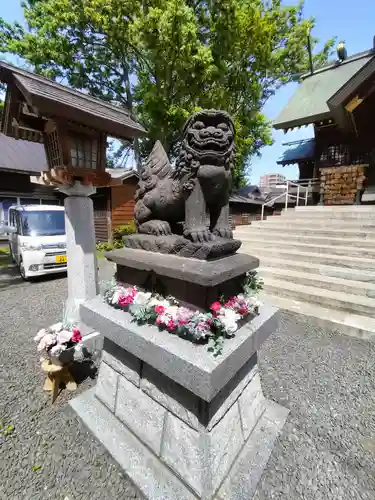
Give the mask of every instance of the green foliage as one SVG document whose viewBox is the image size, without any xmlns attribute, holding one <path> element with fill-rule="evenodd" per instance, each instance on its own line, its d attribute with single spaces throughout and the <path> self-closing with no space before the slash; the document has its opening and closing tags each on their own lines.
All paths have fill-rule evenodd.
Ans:
<svg viewBox="0 0 375 500">
<path fill-rule="evenodd" d="M 96 245 L 96 250 L 99 252 L 105 252 L 113 250 L 114 247 L 112 243 L 106 242 L 101 242 Z"/>
<path fill-rule="evenodd" d="M 263 289 L 264 283 L 262 279 L 258 277 L 257 272 L 255 271 L 250 271 L 246 273 L 246 277 L 243 284 L 243 290 L 246 296 L 247 295 L 253 295 L 257 294 Z"/>
<path fill-rule="evenodd" d="M 123 245 L 122 240 L 124 236 L 136 233 L 136 226 L 134 221 L 131 221 L 131 222 L 125 225 L 120 226 L 113 231 L 113 240 L 115 245 L 117 244 L 115 243 L 120 243 L 120 249 Z"/>
<path fill-rule="evenodd" d="M 227 110 L 234 118 L 237 125 L 235 179 L 236 187 L 242 184 L 252 156 L 258 153 L 262 146 L 271 143 L 270 124 L 261 112 L 262 106 L 283 85 L 298 78 L 308 67 L 307 36 L 314 24 L 314 19 L 303 19 L 303 3 L 293 6 L 285 6 L 281 0 L 144 0 L 27 0 L 23 4 L 27 30 L 19 23 L 9 24 L 0 18 L 0 51 L 13 53 L 23 58 L 39 72 L 129 109 L 132 116 L 142 122 L 149 132 L 147 139 L 136 142 L 135 149 L 142 157 L 148 153 L 153 142 L 159 139 L 171 154 L 175 154 L 182 125 L 189 114 L 198 108 L 215 107 Z M 325 63 L 331 52 L 334 40 L 329 40 L 321 51 L 313 55 L 314 66 L 318 67 Z M 312 39 L 312 47 L 316 46 L 317 40 Z"/>
</svg>

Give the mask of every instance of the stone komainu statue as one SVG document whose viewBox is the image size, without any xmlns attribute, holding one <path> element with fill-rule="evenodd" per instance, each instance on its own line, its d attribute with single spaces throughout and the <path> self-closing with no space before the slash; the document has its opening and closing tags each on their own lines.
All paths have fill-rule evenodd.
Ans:
<svg viewBox="0 0 375 500">
<path fill-rule="evenodd" d="M 208 242 L 218 237 L 229 239 L 233 237 L 229 221 L 229 193 L 231 185 L 233 164 L 235 153 L 234 139 L 235 131 L 232 119 L 226 112 L 215 110 L 202 110 L 192 115 L 184 127 L 181 149 L 174 170 L 171 165 L 161 143 L 157 142 L 143 169 L 136 196 L 135 217 L 138 233 L 160 236 L 166 236 L 172 234 L 181 234 L 192 242 Z"/>
</svg>

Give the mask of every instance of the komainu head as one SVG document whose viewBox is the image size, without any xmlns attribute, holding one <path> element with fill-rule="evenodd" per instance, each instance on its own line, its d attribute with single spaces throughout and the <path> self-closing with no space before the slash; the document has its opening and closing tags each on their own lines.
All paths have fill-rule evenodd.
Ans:
<svg viewBox="0 0 375 500">
<path fill-rule="evenodd" d="M 183 141 L 181 151 L 182 155 L 184 161 L 196 161 L 203 163 L 217 164 L 219 166 L 225 165 L 231 167 L 233 162 L 235 151 L 234 145 L 235 131 L 233 121 L 227 112 L 219 110 L 202 110 L 193 114 L 186 123 L 183 132 Z"/>
</svg>

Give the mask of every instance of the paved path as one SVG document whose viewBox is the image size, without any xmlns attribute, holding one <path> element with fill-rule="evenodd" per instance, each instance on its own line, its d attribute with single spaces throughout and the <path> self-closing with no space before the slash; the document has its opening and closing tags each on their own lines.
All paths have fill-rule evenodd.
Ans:
<svg viewBox="0 0 375 500">
<path fill-rule="evenodd" d="M 261 375 L 266 395 L 291 408 L 291 414 L 271 457 L 256 494 L 256 500 L 374 500 L 375 494 L 375 345 L 322 330 L 313 326 L 302 317 L 283 314 L 280 328 L 265 345 L 260 354 Z M 63 393 L 52 407 L 48 396 L 42 392 L 43 377 L 40 372 L 35 344 L 32 339 L 38 329 L 59 320 L 66 295 L 66 279 L 62 278 L 23 284 L 14 275 L 14 281 L 0 288 L 0 420 L 4 426 L 14 425 L 14 431 L 4 437 L 0 430 L 0 500 L 94 500 L 141 499 L 116 464 L 75 418 L 67 404 L 68 394 Z M 107 279 L 112 272 L 111 266 L 101 262 L 101 277 Z M 80 391 L 87 389 L 95 382 L 89 378 L 80 387 Z"/>
</svg>

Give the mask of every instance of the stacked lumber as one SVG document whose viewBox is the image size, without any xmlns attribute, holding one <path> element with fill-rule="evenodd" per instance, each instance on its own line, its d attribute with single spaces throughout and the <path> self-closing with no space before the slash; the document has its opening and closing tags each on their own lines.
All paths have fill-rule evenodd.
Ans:
<svg viewBox="0 0 375 500">
<path fill-rule="evenodd" d="M 324 205 L 341 205 L 352 204 L 356 202 L 357 191 L 359 191 L 363 188 L 363 184 L 365 180 L 365 168 L 368 165 L 353 165 L 349 166 L 320 168 L 321 177 L 320 193 L 324 195 Z"/>
</svg>

